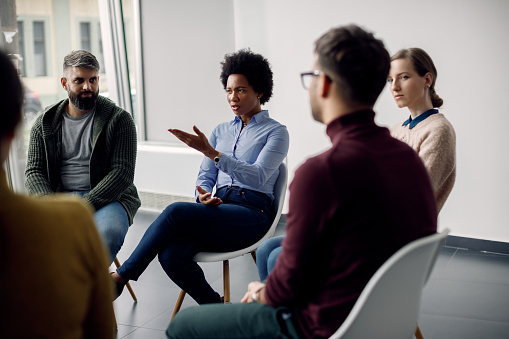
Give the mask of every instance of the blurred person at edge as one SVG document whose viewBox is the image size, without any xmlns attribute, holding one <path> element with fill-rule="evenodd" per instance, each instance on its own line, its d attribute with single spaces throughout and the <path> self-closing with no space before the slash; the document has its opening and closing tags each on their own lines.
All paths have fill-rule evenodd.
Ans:
<svg viewBox="0 0 509 339">
<path fill-rule="evenodd" d="M 112 286 L 107 273 L 107 255 L 95 225 L 90 206 L 68 194 L 54 195 L 50 198 L 38 198 L 15 194 L 8 186 L 4 168 L 16 130 L 22 119 L 23 89 L 16 71 L 11 61 L 4 53 L 0 52 L 0 249 L 0 320 L 1 336 L 8 338 L 64 338 L 68 339 L 87 338 L 113 338 L 113 325 Z"/>
</svg>

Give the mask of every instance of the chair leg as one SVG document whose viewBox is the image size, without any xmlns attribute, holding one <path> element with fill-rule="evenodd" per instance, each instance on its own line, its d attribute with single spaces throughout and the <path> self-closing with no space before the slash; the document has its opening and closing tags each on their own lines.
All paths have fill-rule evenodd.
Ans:
<svg viewBox="0 0 509 339">
<path fill-rule="evenodd" d="M 114 326 L 113 328 L 115 333 L 118 332 L 118 325 L 116 319 L 115 313 L 113 311 L 113 326 Z"/>
<path fill-rule="evenodd" d="M 257 260 L 256 255 L 256 251 L 252 251 L 251 254 L 252 257 L 256 265 L 257 261 L 255 260 Z"/>
<path fill-rule="evenodd" d="M 230 303 L 230 287 L 229 280 L 230 282 L 229 275 L 229 262 L 230 261 L 227 260 L 223 261 L 223 275 L 224 297 L 224 303 Z M 173 318 L 179 311 L 181 307 L 186 294 L 187 293 L 183 290 L 182 289 L 179 295 L 170 320 L 170 323 Z"/>
<path fill-rule="evenodd" d="M 181 307 L 183 302 L 186 295 L 186 292 L 183 290 L 182 289 L 179 295 L 171 317 L 170 322 L 179 311 Z"/>
<path fill-rule="evenodd" d="M 224 296 L 224 302 L 225 304 L 230 303 L 230 287 L 229 268 L 229 261 L 224 259 L 223 264 L 223 276 Z"/>
<path fill-rule="evenodd" d="M 129 282 L 127 282 L 126 287 L 128 290 L 134 302 L 137 302 L 137 298 Z M 119 261 L 117 257 L 114 260 L 115 265 L 118 269 L 121 266 Z"/>
<path fill-rule="evenodd" d="M 415 334 L 416 339 L 424 339 L 423 335 L 418 325 L 417 326 Z"/>
<path fill-rule="evenodd" d="M 126 285 L 126 287 L 130 294 L 134 302 L 137 302 L 137 298 L 129 282 L 127 282 Z"/>
</svg>

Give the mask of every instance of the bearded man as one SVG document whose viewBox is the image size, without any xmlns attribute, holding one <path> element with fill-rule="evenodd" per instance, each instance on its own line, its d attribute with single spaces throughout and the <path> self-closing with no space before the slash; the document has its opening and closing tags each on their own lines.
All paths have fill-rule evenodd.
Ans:
<svg viewBox="0 0 509 339">
<path fill-rule="evenodd" d="M 95 56 L 83 49 L 68 54 L 64 59 L 61 85 L 68 94 L 68 98 L 46 108 L 42 115 L 38 117 L 31 131 L 26 171 L 26 179 L 25 186 L 30 194 L 44 196 L 59 192 L 69 192 L 80 197 L 94 208 L 94 219 L 102 239 L 111 256 L 111 264 L 122 246 L 125 236 L 141 203 L 134 183 L 137 143 L 135 124 L 130 114 L 105 97 L 99 95 L 99 64 Z"/>
</svg>

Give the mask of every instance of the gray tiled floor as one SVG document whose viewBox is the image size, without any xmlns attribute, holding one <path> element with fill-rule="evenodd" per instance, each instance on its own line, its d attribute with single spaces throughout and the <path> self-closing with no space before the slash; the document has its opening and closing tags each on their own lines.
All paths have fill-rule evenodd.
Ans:
<svg viewBox="0 0 509 339">
<path fill-rule="evenodd" d="M 460 338 L 465 339 L 509 339 L 509 256 L 449 247 L 444 247 L 439 255 L 435 269 L 424 290 L 419 325 L 426 339 Z M 135 304 L 126 290 L 114 303 L 118 327 L 117 338 L 138 339 L 166 339 L 165 333 L 175 302 L 180 291 L 165 274 L 155 259 L 137 282 L 131 283 L 139 300 Z M 231 302 L 238 302 L 243 295 L 248 282 L 258 279 L 256 267 L 250 256 L 246 255 L 230 261 L 231 293 Z M 118 257 L 121 262 L 125 260 L 135 247 L 146 229 L 158 214 L 141 210 L 135 218 L 135 222 L 128 233 L 123 247 Z M 209 282 L 218 292 L 222 291 L 222 263 L 208 263 L 201 265 Z M 185 298 L 183 308 L 197 305 L 189 296 Z M 275 234 L 284 233 L 284 216 Z"/>
</svg>

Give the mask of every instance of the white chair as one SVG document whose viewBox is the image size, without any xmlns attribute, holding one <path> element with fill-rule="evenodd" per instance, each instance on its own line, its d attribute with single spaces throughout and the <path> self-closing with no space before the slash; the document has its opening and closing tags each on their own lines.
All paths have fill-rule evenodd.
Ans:
<svg viewBox="0 0 509 339">
<path fill-rule="evenodd" d="M 274 209 L 278 208 L 275 212 L 275 216 L 271 226 L 267 232 L 259 241 L 248 247 L 243 249 L 231 252 L 200 252 L 195 255 L 193 259 L 196 262 L 214 262 L 223 261 L 223 276 L 224 302 L 229 303 L 230 299 L 229 260 L 248 253 L 251 253 L 253 259 L 256 265 L 256 250 L 263 241 L 273 236 L 277 225 L 280 219 L 286 193 L 288 174 L 286 163 L 282 163 L 279 167 L 279 175 L 274 187 L 274 195 L 275 199 L 273 203 Z M 181 290 L 174 309 L 171 319 L 175 316 L 180 309 L 186 294 L 185 290 Z"/>
<path fill-rule="evenodd" d="M 408 339 L 413 337 L 414 333 L 420 332 L 417 325 L 423 287 L 429 276 L 441 247 L 449 231 L 441 232 L 414 241 L 406 245 L 389 258 L 377 271 L 369 281 L 362 292 L 348 316 L 338 330 L 329 339 L 354 339 L 377 338 Z"/>
</svg>

